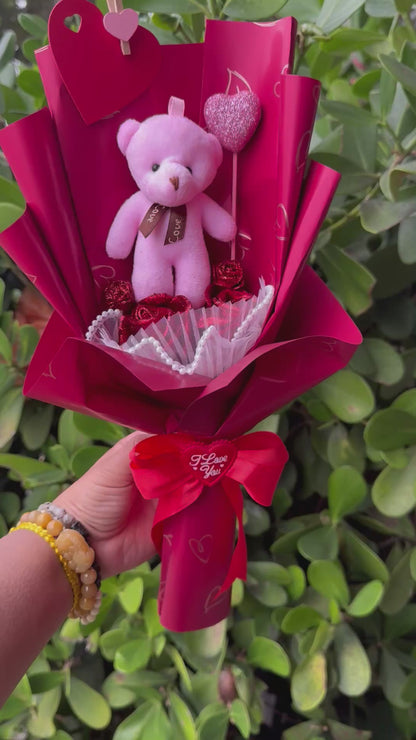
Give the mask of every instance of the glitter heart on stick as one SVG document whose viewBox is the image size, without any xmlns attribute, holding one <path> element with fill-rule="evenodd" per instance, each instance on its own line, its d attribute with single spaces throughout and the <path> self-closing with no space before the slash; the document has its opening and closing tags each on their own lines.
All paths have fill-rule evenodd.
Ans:
<svg viewBox="0 0 416 740">
<path fill-rule="evenodd" d="M 211 133 L 215 135 L 225 149 L 233 153 L 232 194 L 232 216 L 236 222 L 237 188 L 237 155 L 247 144 L 255 133 L 261 117 L 261 108 L 260 101 L 257 95 L 249 90 L 245 90 L 232 95 L 226 94 L 216 94 L 209 97 L 204 105 L 204 114 L 207 125 Z M 235 261 L 235 237 L 231 247 L 231 259 Z"/>
</svg>

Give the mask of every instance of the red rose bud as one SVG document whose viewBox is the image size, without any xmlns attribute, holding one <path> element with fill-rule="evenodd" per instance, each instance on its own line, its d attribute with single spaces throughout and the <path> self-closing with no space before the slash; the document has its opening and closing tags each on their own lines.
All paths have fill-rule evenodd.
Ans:
<svg viewBox="0 0 416 740">
<path fill-rule="evenodd" d="M 103 296 L 106 309 L 119 309 L 125 314 L 129 313 L 134 306 L 135 302 L 134 296 L 131 283 L 128 281 L 120 280 L 116 280 L 111 282 L 105 287 Z"/>
<path fill-rule="evenodd" d="M 147 305 L 143 302 L 139 302 L 133 312 L 132 315 L 133 320 L 137 323 L 138 329 L 141 328 L 145 329 L 150 324 L 158 321 L 162 318 L 170 315 L 174 312 L 167 308 L 155 305 Z"/>
<path fill-rule="evenodd" d="M 223 289 L 215 296 L 212 299 L 213 304 L 218 306 L 228 302 L 234 303 L 241 300 L 247 300 L 251 298 L 252 294 L 244 290 L 232 289 Z"/>
<path fill-rule="evenodd" d="M 224 261 L 214 266 L 213 271 L 213 283 L 218 286 L 225 288 L 239 288 L 243 286 L 244 280 L 243 268 L 239 262 L 234 260 L 227 260 L 229 261 Z"/>
<path fill-rule="evenodd" d="M 131 316 L 123 315 L 120 320 L 119 331 L 119 343 L 120 345 L 127 341 L 130 336 L 137 333 L 141 327 L 138 324 Z"/>
</svg>

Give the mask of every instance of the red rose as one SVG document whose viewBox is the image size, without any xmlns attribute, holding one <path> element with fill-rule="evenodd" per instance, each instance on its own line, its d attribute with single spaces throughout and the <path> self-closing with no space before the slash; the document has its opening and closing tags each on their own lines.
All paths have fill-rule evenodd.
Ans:
<svg viewBox="0 0 416 740">
<path fill-rule="evenodd" d="M 172 315 L 178 312 L 183 312 L 191 308 L 190 302 L 186 297 L 181 295 L 172 297 L 167 294 L 153 294 L 138 302 L 129 316 L 123 316 L 120 323 L 119 334 L 119 340 L 120 344 L 126 341 L 129 336 L 136 333 L 141 329 L 147 328 L 150 324 Z"/>
<path fill-rule="evenodd" d="M 222 288 L 214 284 L 210 284 L 205 293 L 206 306 L 210 307 L 214 305 L 218 306 L 228 302 L 234 303 L 242 299 L 246 300 L 252 297 L 252 294 L 242 289 Z"/>
<path fill-rule="evenodd" d="M 130 335 L 137 333 L 141 327 L 136 323 L 132 317 L 127 315 L 123 315 L 120 320 L 119 331 L 119 343 L 120 345 L 127 341 Z"/>
<path fill-rule="evenodd" d="M 119 280 L 114 280 L 105 287 L 103 296 L 106 309 L 118 309 L 126 314 L 130 312 L 134 305 L 135 301 L 131 283 L 129 281 Z"/>
<path fill-rule="evenodd" d="M 217 286 L 225 288 L 239 288 L 243 286 L 244 280 L 244 276 L 242 266 L 238 261 L 232 260 L 224 261 L 214 266 L 213 271 L 213 283 Z"/>
</svg>

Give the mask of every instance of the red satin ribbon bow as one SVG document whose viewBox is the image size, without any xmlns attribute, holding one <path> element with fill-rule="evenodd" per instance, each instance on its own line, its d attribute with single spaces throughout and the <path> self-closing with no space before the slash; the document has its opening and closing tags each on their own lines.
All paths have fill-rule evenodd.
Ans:
<svg viewBox="0 0 416 740">
<path fill-rule="evenodd" d="M 197 500 L 206 486 L 219 485 L 227 496 L 238 520 L 238 537 L 226 578 L 218 595 L 228 589 L 236 578 L 246 579 L 247 553 L 242 521 L 243 501 L 240 483 L 254 501 L 264 506 L 270 506 L 277 483 L 288 457 L 285 446 L 278 436 L 270 432 L 255 432 L 232 440 L 199 441 L 186 434 L 157 435 L 147 438 L 134 447 L 130 454 L 130 465 L 135 483 L 145 499 L 159 499 L 152 529 L 152 538 L 157 549 L 161 553 L 164 521 L 188 507 Z"/>
</svg>

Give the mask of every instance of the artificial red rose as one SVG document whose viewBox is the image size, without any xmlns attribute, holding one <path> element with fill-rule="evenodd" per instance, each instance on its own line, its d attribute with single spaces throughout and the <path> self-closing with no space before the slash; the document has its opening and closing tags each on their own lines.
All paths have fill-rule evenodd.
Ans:
<svg viewBox="0 0 416 740">
<path fill-rule="evenodd" d="M 178 312 L 183 312 L 191 308 L 190 302 L 186 297 L 181 295 L 172 297 L 167 294 L 162 293 L 160 294 L 153 294 L 139 301 L 129 315 L 121 317 L 119 332 L 119 344 L 125 342 L 130 335 L 135 334 L 141 329 L 146 329 L 150 324 L 158 321 L 163 318 L 166 318 Z"/>
<path fill-rule="evenodd" d="M 130 312 L 134 306 L 135 302 L 134 296 L 131 283 L 129 281 L 121 280 L 113 280 L 105 287 L 103 296 L 106 309 L 118 309 L 126 314 Z"/>
<path fill-rule="evenodd" d="M 227 260 L 215 265 L 213 269 L 213 283 L 217 286 L 225 288 L 239 288 L 243 286 L 244 282 L 244 278 L 243 269 L 241 263 L 235 260 Z"/>
<path fill-rule="evenodd" d="M 252 297 L 252 294 L 242 289 L 228 288 L 220 288 L 217 284 L 211 283 L 206 290 L 205 294 L 206 306 L 210 307 L 214 305 L 218 306 L 228 302 L 234 303 L 242 299 L 246 300 Z"/>
</svg>

